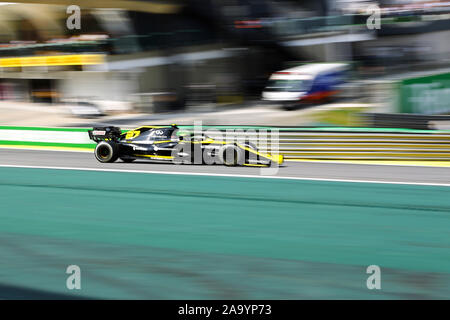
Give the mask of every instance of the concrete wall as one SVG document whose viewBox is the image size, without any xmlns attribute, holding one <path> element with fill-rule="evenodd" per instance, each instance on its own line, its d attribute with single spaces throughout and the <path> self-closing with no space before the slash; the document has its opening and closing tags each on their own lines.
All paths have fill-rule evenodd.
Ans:
<svg viewBox="0 0 450 320">
<path fill-rule="evenodd" d="M 125 72 L 72 72 L 67 74 L 67 77 L 58 81 L 58 89 L 63 99 L 74 98 L 82 98 L 118 101 L 128 101 L 131 94 L 135 92 L 137 87 L 136 82 L 136 76 L 131 73 Z"/>
<path fill-rule="evenodd" d="M 450 59 L 450 40 L 443 41 L 443 39 L 450 39 L 450 31 L 440 31 L 438 32 L 433 32 L 409 35 L 387 36 L 364 42 L 356 43 L 355 47 L 359 48 L 384 47 L 409 47 L 413 46 L 423 49 L 419 55 L 424 60 L 430 60 Z"/>
</svg>

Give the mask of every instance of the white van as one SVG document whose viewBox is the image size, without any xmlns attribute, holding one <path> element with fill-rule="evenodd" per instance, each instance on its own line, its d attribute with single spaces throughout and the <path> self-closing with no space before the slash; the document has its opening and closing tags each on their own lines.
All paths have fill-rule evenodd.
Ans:
<svg viewBox="0 0 450 320">
<path fill-rule="evenodd" d="M 348 65 L 343 63 L 313 63 L 287 69 L 273 73 L 269 79 L 268 83 L 262 94 L 262 100 L 281 103 L 284 107 L 288 109 L 300 104 L 307 103 L 320 103 L 328 100 L 338 93 L 342 84 L 345 83 L 347 77 Z"/>
</svg>

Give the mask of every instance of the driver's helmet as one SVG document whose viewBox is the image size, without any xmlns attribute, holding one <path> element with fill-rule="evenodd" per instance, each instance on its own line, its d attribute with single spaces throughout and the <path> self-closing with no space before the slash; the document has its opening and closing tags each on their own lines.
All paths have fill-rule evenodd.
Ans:
<svg viewBox="0 0 450 320">
<path fill-rule="evenodd" d="M 191 138 L 191 133 L 187 131 L 185 131 L 178 129 L 176 133 L 176 137 L 177 136 L 179 140 L 185 140 L 189 141 Z"/>
</svg>

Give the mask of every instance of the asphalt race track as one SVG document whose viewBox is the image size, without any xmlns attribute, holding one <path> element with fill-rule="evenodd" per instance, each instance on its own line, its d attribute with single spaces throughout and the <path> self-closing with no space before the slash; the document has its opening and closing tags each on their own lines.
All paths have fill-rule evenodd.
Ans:
<svg viewBox="0 0 450 320">
<path fill-rule="evenodd" d="M 124 163 L 119 160 L 111 164 L 103 164 L 98 162 L 92 153 L 86 152 L 74 152 L 52 151 L 5 149 L 0 149 L 0 165 L 48 167 L 63 168 L 74 168 L 120 170 L 185 173 L 194 173 L 218 175 L 242 175 L 261 176 L 260 168 L 252 167 L 234 167 L 195 165 L 176 165 L 165 163 L 153 163 L 144 161 L 131 163 Z M 285 177 L 300 178 L 349 180 L 411 183 L 450 184 L 450 168 L 412 166 L 368 165 L 314 162 L 285 162 L 274 177 Z"/>
<path fill-rule="evenodd" d="M 450 299 L 450 211 L 449 184 L 450 168 L 322 163 L 286 163 L 275 176 L 263 177 L 259 168 L 135 163 L 99 164 L 91 153 L 5 149 L 0 151 L 0 299 L 80 299 L 101 298 L 126 299 Z M 81 290 L 68 290 L 66 269 L 71 264 L 81 268 Z M 368 290 L 366 268 L 375 264 L 381 268 L 381 289 Z"/>
</svg>

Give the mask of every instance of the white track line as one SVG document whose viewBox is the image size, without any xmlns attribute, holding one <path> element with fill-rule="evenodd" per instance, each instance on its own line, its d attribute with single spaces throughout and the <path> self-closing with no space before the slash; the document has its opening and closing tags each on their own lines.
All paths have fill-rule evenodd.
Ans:
<svg viewBox="0 0 450 320">
<path fill-rule="evenodd" d="M 88 153 L 93 153 L 93 149 L 86 150 L 84 149 L 72 147 L 64 147 L 68 149 L 63 149 L 60 147 L 54 147 L 54 149 L 52 149 L 52 147 L 29 146 L 0 146 L 0 149 L 18 150 L 33 151 L 42 151 L 63 152 L 67 152 Z"/>
<path fill-rule="evenodd" d="M 285 159 L 284 162 L 309 163 L 316 163 L 350 165 L 380 166 L 398 166 L 436 168 L 450 168 L 450 162 L 450 161 L 446 161 L 449 165 L 444 165 L 436 164 L 436 162 L 445 162 L 445 160 L 434 160 L 430 161 L 422 160 L 400 160 L 390 163 L 382 163 L 384 162 L 395 161 L 393 160 L 379 160 L 379 163 L 375 163 L 374 160 L 326 160 L 304 159 L 299 160 L 297 159 Z M 94 149 L 84 149 L 67 147 L 67 149 L 63 149 L 60 147 L 56 147 L 24 146 L 6 146 L 0 145 L 0 149 L 20 150 L 31 151 L 44 151 L 65 152 L 88 153 L 92 153 Z"/>
<path fill-rule="evenodd" d="M 332 179 L 309 177 L 298 177 L 276 176 L 251 175 L 237 174 L 219 174 L 211 173 L 189 172 L 156 171 L 143 171 L 135 170 L 113 169 L 90 168 L 74 167 L 65 167 L 43 166 L 8 165 L 4 165 L 0 164 L 0 168 L 19 168 L 40 169 L 63 170 L 89 171 L 106 172 L 110 172 L 156 174 L 177 175 L 200 176 L 226 177 L 249 178 L 272 179 L 292 180 L 309 181 L 339 182 L 354 183 L 363 183 L 384 184 L 407 185 L 437 186 L 450 187 L 450 184 L 440 183 L 407 182 L 397 181 L 388 181 L 366 180 L 342 179 Z"/>
</svg>

